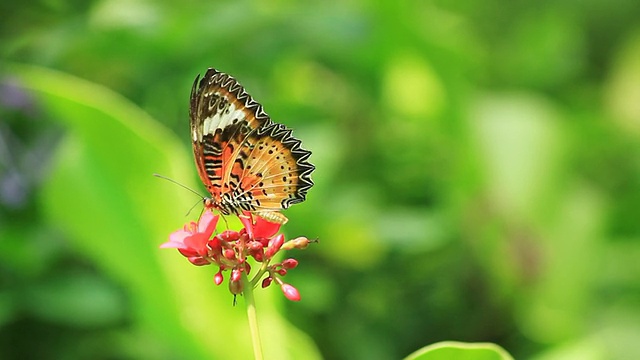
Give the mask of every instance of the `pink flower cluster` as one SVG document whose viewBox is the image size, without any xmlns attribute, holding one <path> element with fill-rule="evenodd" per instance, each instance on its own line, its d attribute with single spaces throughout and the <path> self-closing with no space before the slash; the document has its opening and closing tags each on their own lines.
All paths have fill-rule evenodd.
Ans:
<svg viewBox="0 0 640 360">
<path fill-rule="evenodd" d="M 164 248 L 175 248 L 193 264 L 199 266 L 215 264 L 219 267 L 219 271 L 213 276 L 215 284 L 220 285 L 224 280 L 223 271 L 231 271 L 229 286 L 231 292 L 235 295 L 242 293 L 245 285 L 242 280 L 243 272 L 248 276 L 252 269 L 246 259 L 250 257 L 262 265 L 251 281 L 251 286 L 255 287 L 263 276 L 268 274 L 261 282 L 262 288 L 270 286 L 274 281 L 279 285 L 286 298 L 293 301 L 300 301 L 300 295 L 297 289 L 291 285 L 283 282 L 281 278 L 286 275 L 287 271 L 294 268 L 298 265 L 297 259 L 289 258 L 274 264 L 269 263 L 280 250 L 303 249 L 308 246 L 309 240 L 303 236 L 286 242 L 282 234 L 277 234 L 280 229 L 281 224 L 271 223 L 259 217 L 254 217 L 249 213 L 239 216 L 244 228 L 239 231 L 228 230 L 214 235 L 220 216 L 214 215 L 210 210 L 206 210 L 198 222 L 191 222 L 185 225 L 183 229 L 173 232 L 169 237 L 169 241 L 159 247 Z"/>
</svg>

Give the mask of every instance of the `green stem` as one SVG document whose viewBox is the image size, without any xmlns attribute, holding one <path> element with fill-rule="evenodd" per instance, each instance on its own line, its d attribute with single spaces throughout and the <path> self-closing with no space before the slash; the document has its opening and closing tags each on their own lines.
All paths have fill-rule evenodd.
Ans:
<svg viewBox="0 0 640 360">
<path fill-rule="evenodd" d="M 249 280 L 245 272 L 243 270 L 242 275 L 242 281 L 244 286 L 243 290 L 246 306 L 254 353 L 254 358 L 257 360 L 262 360 L 263 358 L 261 342 L 257 319 L 257 313 L 255 303 L 255 299 L 253 293 L 253 284 Z"/>
<path fill-rule="evenodd" d="M 261 267 L 255 275 L 251 280 L 251 283 L 254 287 L 258 285 L 258 281 L 262 278 L 263 275 L 266 271 L 268 267 L 268 262 L 266 261 L 262 263 Z"/>
</svg>

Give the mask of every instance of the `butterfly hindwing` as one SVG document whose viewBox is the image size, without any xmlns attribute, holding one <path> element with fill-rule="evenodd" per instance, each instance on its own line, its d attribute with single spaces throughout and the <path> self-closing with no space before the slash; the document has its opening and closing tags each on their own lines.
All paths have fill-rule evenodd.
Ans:
<svg viewBox="0 0 640 360">
<path fill-rule="evenodd" d="M 280 124 L 274 123 L 261 129 L 256 133 L 255 140 L 250 153 L 246 158 L 240 181 L 240 187 L 245 193 L 250 194 L 249 201 L 255 205 L 256 209 L 263 210 L 274 210 L 285 209 L 293 204 L 304 201 L 308 190 L 313 184 L 310 175 L 314 168 L 307 160 L 311 153 L 299 147 L 300 141 L 291 136 L 291 130 Z"/>
</svg>

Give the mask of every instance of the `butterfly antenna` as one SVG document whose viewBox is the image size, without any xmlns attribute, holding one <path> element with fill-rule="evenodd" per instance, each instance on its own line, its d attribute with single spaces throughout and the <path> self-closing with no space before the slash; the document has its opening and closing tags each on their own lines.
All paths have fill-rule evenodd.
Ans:
<svg viewBox="0 0 640 360">
<path fill-rule="evenodd" d="M 154 173 L 153 176 L 169 181 L 191 192 L 195 194 L 202 199 L 206 199 L 205 197 L 200 194 L 196 191 L 172 179 L 156 173 Z"/>
<path fill-rule="evenodd" d="M 199 201 L 195 203 L 188 211 L 185 216 L 188 216 L 194 208 L 200 204 L 202 202 L 200 201 Z M 202 212 L 201 215 L 202 217 Z M 204 212 L 204 209 L 203 210 Z"/>
</svg>

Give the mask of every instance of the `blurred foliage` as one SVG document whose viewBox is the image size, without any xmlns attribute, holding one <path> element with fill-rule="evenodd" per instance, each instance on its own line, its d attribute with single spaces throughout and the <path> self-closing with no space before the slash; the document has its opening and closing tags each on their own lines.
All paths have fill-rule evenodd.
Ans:
<svg viewBox="0 0 640 360">
<path fill-rule="evenodd" d="M 511 356 L 498 346 L 490 343 L 472 343 L 474 344 L 447 341 L 441 342 L 427 346 L 409 355 L 405 360 L 446 360 L 450 359 L 467 360 L 514 360 Z"/>
<path fill-rule="evenodd" d="M 497 343 L 519 359 L 640 359 L 640 269 L 635 265 L 640 255 L 640 69 L 640 2 L 630 0 L 513 2 L 505 1 L 254 1 L 183 2 L 131 0 L 2 2 L 0 6 L 0 210 L 0 357 L 10 359 L 241 357 L 248 352 L 243 309 L 231 307 L 230 295 L 210 281 L 215 269 L 192 267 L 177 254 L 156 247 L 187 220 L 183 215 L 197 199 L 186 191 L 150 176 L 157 171 L 189 185 L 197 184 L 188 135 L 188 98 L 194 76 L 212 66 L 235 76 L 277 122 L 285 123 L 313 154 L 315 184 L 306 202 L 288 209 L 287 235 L 319 237 L 319 244 L 295 255 L 301 264 L 286 277 L 301 290 L 303 301 L 287 304 L 276 290 L 257 291 L 263 331 L 272 358 L 310 358 L 316 350 L 326 359 L 398 359 L 428 344 L 446 340 Z"/>
</svg>

